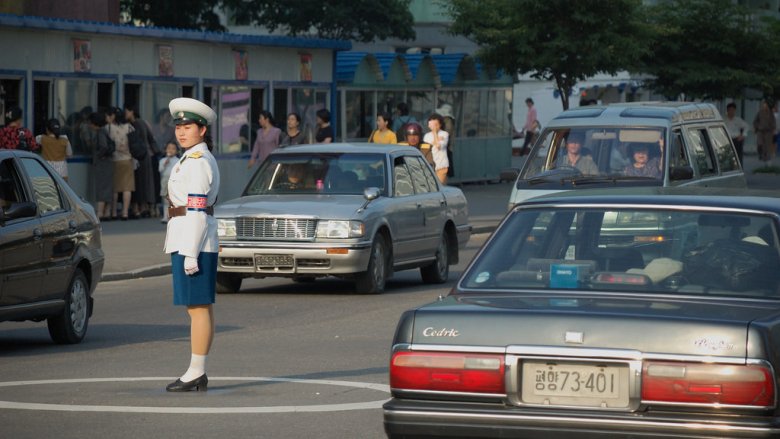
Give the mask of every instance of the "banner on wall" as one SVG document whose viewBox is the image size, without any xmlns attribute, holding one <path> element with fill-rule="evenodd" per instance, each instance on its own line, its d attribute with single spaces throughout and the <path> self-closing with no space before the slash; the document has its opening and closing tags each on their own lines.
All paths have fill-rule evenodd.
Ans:
<svg viewBox="0 0 780 439">
<path fill-rule="evenodd" d="M 308 53 L 300 53 L 300 81 L 312 81 L 312 55 Z"/>
<path fill-rule="evenodd" d="M 233 50 L 233 54 L 235 67 L 235 80 L 248 80 L 248 56 L 246 50 Z"/>
<path fill-rule="evenodd" d="M 158 75 L 162 77 L 170 77 L 174 76 L 173 53 L 173 47 L 169 45 L 158 45 Z"/>
<path fill-rule="evenodd" d="M 221 110 L 220 119 L 220 143 L 222 146 L 222 152 L 245 152 L 249 150 L 250 125 L 248 119 L 251 97 L 251 92 L 245 89 L 226 92 L 222 93 L 220 103 Z"/>
<path fill-rule="evenodd" d="M 73 66 L 74 72 L 91 72 L 91 40 L 75 39 L 73 41 Z"/>
</svg>

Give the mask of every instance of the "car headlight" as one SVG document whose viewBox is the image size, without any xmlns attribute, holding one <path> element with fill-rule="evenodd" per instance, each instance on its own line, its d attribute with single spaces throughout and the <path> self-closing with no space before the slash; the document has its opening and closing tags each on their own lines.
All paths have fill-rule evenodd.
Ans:
<svg viewBox="0 0 780 439">
<path fill-rule="evenodd" d="M 235 219 L 221 219 L 217 218 L 217 227 L 218 237 L 223 238 L 236 238 L 236 223 Z"/>
<path fill-rule="evenodd" d="M 359 221 L 333 220 L 322 220 L 318 222 L 317 227 L 316 236 L 320 238 L 351 238 L 362 237 L 364 234 L 364 224 Z"/>
</svg>

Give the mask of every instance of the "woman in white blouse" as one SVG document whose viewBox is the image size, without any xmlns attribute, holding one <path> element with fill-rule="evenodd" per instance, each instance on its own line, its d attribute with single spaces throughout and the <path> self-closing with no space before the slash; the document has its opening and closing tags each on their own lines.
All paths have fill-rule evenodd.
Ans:
<svg viewBox="0 0 780 439">
<path fill-rule="evenodd" d="M 443 130 L 444 122 L 443 117 L 437 113 L 433 113 L 428 118 L 427 124 L 430 131 L 424 135 L 424 143 L 430 144 L 435 165 L 435 171 L 437 176 L 442 184 L 446 184 L 449 165 L 449 161 L 447 155 L 447 150 L 449 138 L 449 133 Z"/>
</svg>

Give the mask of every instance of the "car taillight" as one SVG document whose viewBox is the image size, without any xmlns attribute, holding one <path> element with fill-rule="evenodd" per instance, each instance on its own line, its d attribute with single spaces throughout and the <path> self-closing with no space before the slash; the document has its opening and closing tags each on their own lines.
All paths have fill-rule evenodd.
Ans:
<svg viewBox="0 0 780 439">
<path fill-rule="evenodd" d="M 485 354 L 425 352 L 404 352 L 395 352 L 392 358 L 390 368 L 390 387 L 396 389 L 423 390 L 499 394 L 505 393 L 504 378 L 504 372 L 505 368 L 503 355 Z"/>
<path fill-rule="evenodd" d="M 646 362 L 643 367 L 642 392 L 642 399 L 646 401 L 756 406 L 768 407 L 774 405 L 775 391 L 774 379 L 769 368 L 759 365 L 737 365 L 669 362 Z"/>
</svg>

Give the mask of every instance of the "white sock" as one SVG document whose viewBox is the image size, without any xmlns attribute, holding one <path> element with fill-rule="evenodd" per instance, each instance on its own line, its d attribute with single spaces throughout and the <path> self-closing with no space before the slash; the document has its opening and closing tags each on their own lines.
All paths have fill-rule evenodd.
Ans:
<svg viewBox="0 0 780 439">
<path fill-rule="evenodd" d="M 191 359 L 191 363 L 188 370 L 185 373 L 180 379 L 181 381 L 186 383 L 194 380 L 205 374 L 205 369 L 206 355 L 192 354 Z"/>
</svg>

